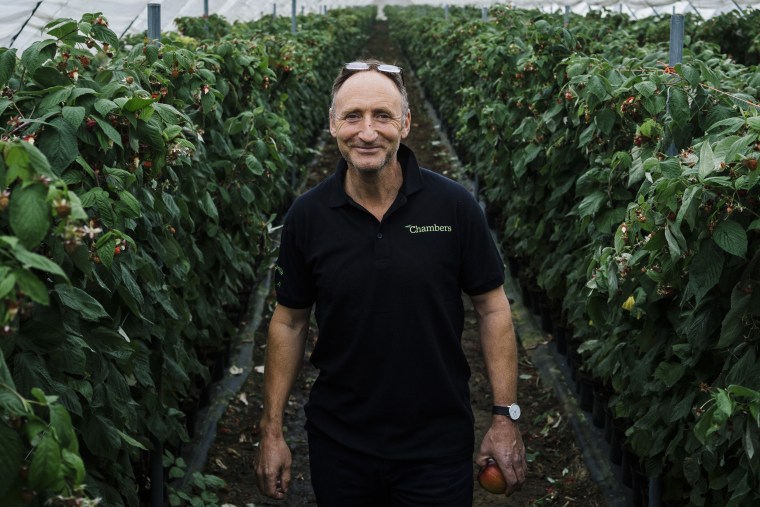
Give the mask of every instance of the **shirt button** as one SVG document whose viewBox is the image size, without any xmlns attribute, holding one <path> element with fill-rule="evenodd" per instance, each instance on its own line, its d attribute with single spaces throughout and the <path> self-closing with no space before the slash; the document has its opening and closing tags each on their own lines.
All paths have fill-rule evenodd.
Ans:
<svg viewBox="0 0 760 507">
<path fill-rule="evenodd" d="M 382 233 L 378 233 L 376 237 L 378 238 L 376 239 L 382 239 L 383 237 Z"/>
</svg>

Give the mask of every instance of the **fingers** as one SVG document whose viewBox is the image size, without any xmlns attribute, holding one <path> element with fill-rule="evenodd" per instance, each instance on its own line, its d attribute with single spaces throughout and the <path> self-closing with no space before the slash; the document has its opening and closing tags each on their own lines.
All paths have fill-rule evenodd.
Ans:
<svg viewBox="0 0 760 507">
<path fill-rule="evenodd" d="M 284 498 L 289 487 L 291 478 L 290 469 L 289 465 L 273 465 L 264 460 L 262 461 L 258 455 L 254 463 L 257 480 L 260 491 L 265 495 L 276 499 L 280 499 Z"/>
<path fill-rule="evenodd" d="M 259 466 L 256 471 L 258 480 L 259 488 L 264 495 L 278 499 L 282 499 L 287 491 L 287 483 L 282 478 L 282 473 L 278 470 L 269 470 L 264 467 Z"/>
<path fill-rule="evenodd" d="M 526 478 L 526 466 L 524 452 L 517 452 L 508 456 L 499 465 L 504 475 L 507 486 L 505 493 L 506 496 L 509 496 L 515 492 L 520 490 Z"/>
</svg>

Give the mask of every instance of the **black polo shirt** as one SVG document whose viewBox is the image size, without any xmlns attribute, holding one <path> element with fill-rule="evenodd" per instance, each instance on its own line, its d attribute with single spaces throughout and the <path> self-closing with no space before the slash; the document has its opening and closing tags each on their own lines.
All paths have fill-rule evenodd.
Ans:
<svg viewBox="0 0 760 507">
<path fill-rule="evenodd" d="M 380 222 L 346 195 L 343 185 L 348 165 L 342 159 L 335 173 L 294 202 L 285 220 L 275 278 L 278 303 L 291 308 L 307 308 L 316 303 L 315 314 L 320 334 L 310 361 L 320 370 L 306 406 L 307 430 L 320 432 L 347 446 L 386 459 L 421 459 L 472 455 L 474 442 L 468 383 L 470 370 L 460 344 L 464 317 L 462 292 L 475 296 L 503 285 L 504 267 L 479 205 L 462 185 L 419 166 L 412 151 L 402 144 L 397 155 L 403 170 L 403 183 L 396 200 Z"/>
</svg>

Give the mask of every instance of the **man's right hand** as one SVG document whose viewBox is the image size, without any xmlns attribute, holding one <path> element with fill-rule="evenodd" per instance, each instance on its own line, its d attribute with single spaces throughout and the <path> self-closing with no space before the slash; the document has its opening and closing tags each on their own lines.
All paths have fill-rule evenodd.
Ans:
<svg viewBox="0 0 760 507">
<path fill-rule="evenodd" d="M 257 476 L 259 488 L 264 495 L 277 499 L 283 499 L 287 492 L 291 478 L 291 467 L 292 459 L 290 451 L 282 436 L 262 436 L 259 445 L 258 453 L 255 459 L 255 471 Z"/>
</svg>

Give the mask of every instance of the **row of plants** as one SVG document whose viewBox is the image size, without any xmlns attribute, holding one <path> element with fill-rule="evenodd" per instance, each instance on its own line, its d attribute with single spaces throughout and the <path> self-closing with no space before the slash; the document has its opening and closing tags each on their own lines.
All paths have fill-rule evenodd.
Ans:
<svg viewBox="0 0 760 507">
<path fill-rule="evenodd" d="M 562 15 L 493 7 L 486 23 L 467 9 L 450 8 L 447 19 L 441 9 L 426 7 L 385 7 L 392 35 L 399 41 L 445 124 L 470 176 L 479 179 L 489 215 L 503 239 L 503 248 L 529 293 L 540 292 L 557 331 L 572 334 L 572 353 L 582 358 L 579 373 L 594 378 L 615 423 L 625 431 L 625 446 L 634 453 L 642 473 L 662 487 L 661 502 L 677 505 L 755 505 L 760 497 L 760 377 L 756 376 L 760 338 L 760 169 L 760 71 L 734 63 L 713 43 L 689 39 L 682 64 L 669 66 L 667 44 L 642 43 L 637 33 L 608 25 L 608 19 L 594 15 L 564 27 Z"/>
<path fill-rule="evenodd" d="M 733 10 L 705 19 L 690 9 L 684 13 L 684 33 L 687 41 L 703 41 L 715 44 L 719 47 L 721 52 L 738 63 L 746 65 L 760 65 L 760 35 L 755 28 L 760 20 L 760 11 L 748 7 L 745 11 Z M 569 24 L 579 23 L 588 24 L 590 20 L 603 20 L 602 24 L 596 24 L 604 31 L 624 31 L 635 37 L 640 44 L 667 43 L 670 39 L 671 15 L 660 14 L 640 19 L 633 19 L 623 12 L 615 13 L 606 10 L 590 11 L 585 16 L 571 15 L 567 18 Z"/>
<path fill-rule="evenodd" d="M 249 291 L 271 266 L 273 223 L 289 201 L 324 122 L 331 78 L 367 37 L 376 9 L 366 8 L 299 17 L 299 32 L 268 20 L 234 25 L 215 19 L 213 37 L 163 34 L 160 45 L 141 36 L 119 41 L 102 14 L 85 14 L 80 20 L 58 19 L 45 26 L 45 37 L 22 52 L 0 47 L 0 482 L 0 505 L 59 505 L 137 505 L 146 503 L 151 488 L 164 488 L 149 471 L 150 463 L 176 468 L 176 460 L 161 455 L 164 448 L 179 452 L 220 356 L 229 350 Z"/>
</svg>

